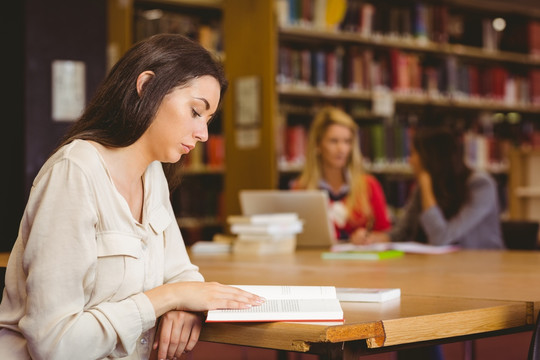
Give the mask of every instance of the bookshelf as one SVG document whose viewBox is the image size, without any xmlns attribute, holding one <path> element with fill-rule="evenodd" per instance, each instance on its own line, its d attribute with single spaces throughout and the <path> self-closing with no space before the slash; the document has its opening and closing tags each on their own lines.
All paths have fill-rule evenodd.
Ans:
<svg viewBox="0 0 540 360">
<path fill-rule="evenodd" d="M 540 221 L 540 150 L 537 148 L 524 148 L 522 149 L 512 149 L 510 153 L 511 165 L 508 190 L 511 195 L 509 204 L 510 216 L 513 219 L 532 221 Z"/>
<path fill-rule="evenodd" d="M 225 194 L 228 214 L 240 212 L 236 194 L 240 188 L 284 188 L 302 169 L 302 156 L 295 153 L 299 148 L 292 143 L 302 142 L 316 109 L 328 103 L 345 108 L 357 121 L 367 140 L 376 134 L 388 143 L 384 147 L 397 141 L 388 141 L 399 127 L 403 137 L 409 128 L 431 121 L 449 124 L 463 133 L 464 151 L 471 166 L 484 168 L 492 173 L 501 186 L 500 193 L 502 198 L 506 197 L 509 150 L 530 140 L 540 119 L 540 40 L 532 40 L 540 30 L 540 8 L 517 4 L 510 6 L 503 2 L 469 1 L 347 1 L 347 9 L 355 8 L 355 12 L 344 13 L 341 21 L 332 26 L 317 21 L 325 16 L 317 15 L 317 6 L 325 2 L 276 0 L 271 4 L 254 4 L 246 0 L 228 1 L 223 2 L 225 31 L 237 35 L 225 39 L 227 54 L 226 70 L 233 86 L 237 78 L 253 75 L 262 78 L 262 105 L 263 123 L 260 128 L 263 140 L 257 148 L 243 149 L 236 147 L 235 138 L 238 128 L 234 118 L 234 94 L 230 93 L 225 118 L 228 154 L 235 154 L 243 165 L 228 169 Z M 406 162 L 407 152 L 394 150 L 393 155 L 375 159 L 372 149 L 362 148 L 369 170 L 384 182 L 405 188 L 411 177 Z M 493 31 L 493 21 L 496 17 L 506 20 L 506 28 L 501 32 Z M 391 99 L 390 110 L 378 106 Z M 253 165 L 261 173 L 260 177 L 253 173 Z M 387 188 L 389 193 L 400 191 Z"/>
</svg>

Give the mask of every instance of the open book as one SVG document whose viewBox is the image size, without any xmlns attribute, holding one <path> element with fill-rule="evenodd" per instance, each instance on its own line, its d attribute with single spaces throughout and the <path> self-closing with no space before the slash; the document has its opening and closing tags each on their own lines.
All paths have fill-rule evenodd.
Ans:
<svg viewBox="0 0 540 360">
<path fill-rule="evenodd" d="M 265 298 L 267 300 L 262 305 L 253 307 L 248 309 L 236 309 L 214 310 L 208 311 L 206 322 L 259 322 L 282 321 L 343 321 L 343 312 L 339 301 L 336 294 L 336 288 L 332 286 L 295 286 L 233 285 L 237 287 Z"/>
</svg>

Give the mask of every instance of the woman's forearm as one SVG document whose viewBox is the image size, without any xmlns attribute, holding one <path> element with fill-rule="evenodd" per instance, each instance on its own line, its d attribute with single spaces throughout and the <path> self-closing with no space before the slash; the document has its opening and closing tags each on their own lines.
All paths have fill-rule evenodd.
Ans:
<svg viewBox="0 0 540 360">
<path fill-rule="evenodd" d="M 426 210 L 432 207 L 437 205 L 432 185 L 431 176 L 425 171 L 418 175 L 418 182 L 421 194 L 422 210 Z"/>
</svg>

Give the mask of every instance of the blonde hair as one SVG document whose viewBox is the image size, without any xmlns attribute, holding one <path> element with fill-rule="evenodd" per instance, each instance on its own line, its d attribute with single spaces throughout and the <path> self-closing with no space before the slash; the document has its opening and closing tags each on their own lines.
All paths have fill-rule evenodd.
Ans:
<svg viewBox="0 0 540 360">
<path fill-rule="evenodd" d="M 372 215 L 372 210 L 369 201 L 369 197 L 365 175 L 362 165 L 362 160 L 358 135 L 358 126 L 350 116 L 342 110 L 336 107 L 330 106 L 326 106 L 317 113 L 310 127 L 306 155 L 306 163 L 303 170 L 298 179 L 297 184 L 297 188 L 308 189 L 318 189 L 319 180 L 322 178 L 321 163 L 321 158 L 318 148 L 320 143 L 328 128 L 332 125 L 339 125 L 344 126 L 350 130 L 352 134 L 352 146 L 351 153 L 347 162 L 346 168 L 350 181 L 350 192 L 346 204 L 349 215 L 358 201 L 363 213 L 368 216 Z"/>
</svg>

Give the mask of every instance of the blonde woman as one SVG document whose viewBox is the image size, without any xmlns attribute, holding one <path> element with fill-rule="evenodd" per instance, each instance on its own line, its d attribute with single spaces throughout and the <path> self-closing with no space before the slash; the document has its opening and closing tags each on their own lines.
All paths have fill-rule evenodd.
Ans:
<svg viewBox="0 0 540 360">
<path fill-rule="evenodd" d="M 321 109 L 315 117 L 310 129 L 306 159 L 306 164 L 300 176 L 291 183 L 291 189 L 322 189 L 327 190 L 330 198 L 330 216 L 335 228 L 337 238 L 355 243 L 362 243 L 368 231 L 383 231 L 390 228 L 390 222 L 387 215 L 385 197 L 380 184 L 374 177 L 365 173 L 362 168 L 358 134 L 358 127 L 352 118 L 340 108 L 327 106 Z"/>
</svg>

